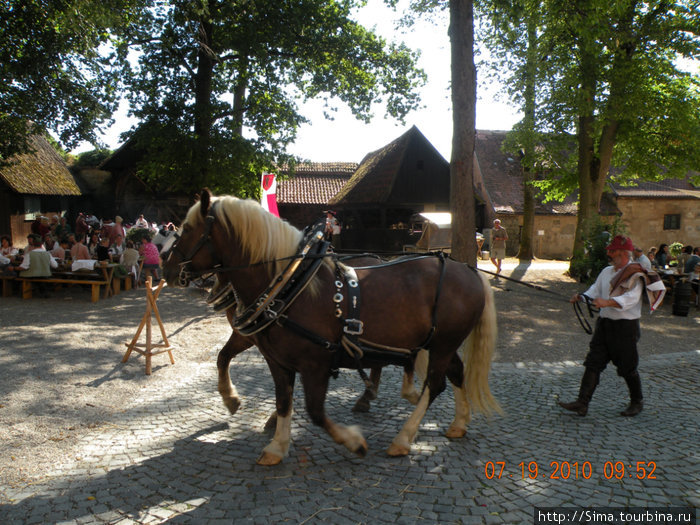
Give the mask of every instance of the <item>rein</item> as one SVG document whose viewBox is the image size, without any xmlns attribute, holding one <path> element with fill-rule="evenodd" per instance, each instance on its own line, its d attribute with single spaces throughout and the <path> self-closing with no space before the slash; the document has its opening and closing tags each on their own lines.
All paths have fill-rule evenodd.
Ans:
<svg viewBox="0 0 700 525">
<path fill-rule="evenodd" d="M 580 325 L 587 334 L 592 334 L 593 330 L 590 323 L 584 314 L 583 309 L 580 303 L 582 302 L 586 305 L 588 314 L 591 319 L 601 310 L 593 304 L 593 300 L 584 294 L 579 294 L 583 300 L 573 303 L 573 308 Z M 508 281 L 532 288 L 536 290 L 548 293 L 570 303 L 569 298 L 560 293 L 556 292 L 535 284 L 508 277 L 486 270 L 474 268 L 483 273 L 493 275 Z"/>
</svg>

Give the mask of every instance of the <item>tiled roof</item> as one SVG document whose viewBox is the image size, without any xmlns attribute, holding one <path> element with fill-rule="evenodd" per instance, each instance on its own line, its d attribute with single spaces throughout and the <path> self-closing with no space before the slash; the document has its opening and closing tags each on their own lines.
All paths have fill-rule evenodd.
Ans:
<svg viewBox="0 0 700 525">
<path fill-rule="evenodd" d="M 520 163 L 516 155 L 504 153 L 501 149 L 502 143 L 506 137 L 507 131 L 477 131 L 475 149 L 477 164 L 496 213 L 517 214 L 523 214 L 523 182 Z M 575 215 L 578 209 L 576 192 L 561 202 L 552 201 L 544 203 L 536 199 L 536 214 Z M 601 202 L 600 212 L 605 215 L 619 213 L 612 199 L 604 198 Z"/>
<path fill-rule="evenodd" d="M 609 184 L 617 197 L 628 198 L 689 198 L 700 199 L 700 186 L 692 184 L 690 180 L 691 174 L 682 179 L 667 179 L 653 182 L 647 181 L 639 181 L 632 185 L 622 185 L 615 183 Z"/>
<path fill-rule="evenodd" d="M 28 141 L 34 152 L 17 155 L 9 160 L 9 164 L 0 168 L 0 178 L 4 180 L 11 189 L 20 194 L 55 195 L 81 195 L 81 191 L 65 163 L 45 138 L 39 135 L 33 135 Z"/>
<path fill-rule="evenodd" d="M 347 182 L 358 167 L 357 163 L 306 163 L 297 165 L 293 177 L 279 181 L 277 191 L 277 202 L 281 204 L 326 204 Z"/>
</svg>

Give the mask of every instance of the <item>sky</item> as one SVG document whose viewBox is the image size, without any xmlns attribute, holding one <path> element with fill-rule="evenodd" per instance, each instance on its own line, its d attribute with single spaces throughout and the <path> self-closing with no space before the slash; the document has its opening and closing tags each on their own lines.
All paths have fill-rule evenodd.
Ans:
<svg viewBox="0 0 700 525">
<path fill-rule="evenodd" d="M 421 21 L 408 31 L 395 29 L 395 23 L 408 1 L 402 0 L 396 13 L 386 6 L 381 0 L 370 0 L 369 5 L 358 12 L 357 20 L 389 41 L 405 42 L 409 48 L 421 50 L 421 56 L 417 65 L 427 73 L 427 83 L 421 90 L 421 108 L 408 114 L 404 125 L 386 116 L 382 107 L 374 107 L 374 117 L 369 125 L 355 119 L 347 108 L 342 107 L 332 122 L 323 117 L 322 102 L 310 102 L 302 106 L 301 113 L 311 121 L 300 128 L 295 143 L 289 148 L 289 152 L 311 162 L 360 162 L 365 155 L 384 146 L 415 125 L 446 159 L 450 160 L 452 129 L 452 117 L 449 87 L 450 73 L 450 51 L 446 16 L 437 22 Z M 476 129 L 509 130 L 522 116 L 506 102 L 496 100 L 500 87 L 479 82 L 477 88 Z M 126 116 L 128 107 L 124 102 L 115 117 L 117 122 L 100 137 L 111 150 L 120 147 L 119 134 L 129 129 L 136 121 Z M 92 145 L 84 144 L 74 152 L 92 150 Z"/>
</svg>

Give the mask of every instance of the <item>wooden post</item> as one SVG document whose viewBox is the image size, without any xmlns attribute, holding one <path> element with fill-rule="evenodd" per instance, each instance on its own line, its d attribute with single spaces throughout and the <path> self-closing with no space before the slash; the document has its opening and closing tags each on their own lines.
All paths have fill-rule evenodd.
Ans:
<svg viewBox="0 0 700 525">
<path fill-rule="evenodd" d="M 130 343 L 125 343 L 128 348 L 122 359 L 123 363 L 127 362 L 132 351 L 135 351 L 144 356 L 146 360 L 145 371 L 146 375 L 151 375 L 152 360 L 152 356 L 167 352 L 170 358 L 171 365 L 175 363 L 172 353 L 172 348 L 169 344 L 161 318 L 156 303 L 158 297 L 165 283 L 162 279 L 156 288 L 152 288 L 152 278 L 149 276 L 146 281 L 146 294 L 147 298 L 146 311 L 134 337 Z M 163 342 L 158 344 L 152 344 L 152 314 L 154 315 L 159 326 L 161 335 Z M 145 326 L 146 330 L 146 345 L 139 344 L 138 340 Z M 153 351 L 155 348 L 160 350 Z"/>
</svg>

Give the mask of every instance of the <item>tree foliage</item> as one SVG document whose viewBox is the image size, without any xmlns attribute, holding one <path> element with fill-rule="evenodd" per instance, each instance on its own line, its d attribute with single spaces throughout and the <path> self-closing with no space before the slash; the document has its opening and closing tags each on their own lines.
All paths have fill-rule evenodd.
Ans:
<svg viewBox="0 0 700 525">
<path fill-rule="evenodd" d="M 137 146 L 146 153 L 139 174 L 156 187 L 195 191 L 206 185 L 215 191 L 251 194 L 256 191 L 261 170 L 276 165 L 295 162 L 285 151 L 306 119 L 300 112 L 299 103 L 311 99 L 323 99 L 329 119 L 340 104 L 346 104 L 358 119 L 370 121 L 375 103 L 386 103 L 388 116 L 400 119 L 419 104 L 415 89 L 424 82 L 424 74 L 415 68 L 416 54 L 403 46 L 389 44 L 351 19 L 352 9 L 362 3 L 355 0 L 256 0 L 173 0 L 154 3 L 128 37 L 132 49 L 139 52 L 138 62 L 128 62 L 123 73 L 134 115 L 147 124 L 145 131 L 139 134 Z"/>
<path fill-rule="evenodd" d="M 0 159 L 8 159 L 11 155 L 28 150 L 28 135 L 48 130 L 55 132 L 64 147 L 72 147 L 84 140 L 97 143 L 95 131 L 100 124 L 108 123 L 116 103 L 118 82 L 106 45 L 113 40 L 114 32 L 110 30 L 128 23 L 139 2 L 135 0 L 103 0 L 96 2 L 85 0 L 65 0 L 58 2 L 48 2 L 41 0 L 8 0 L 0 3 L 0 138 Z"/>
<path fill-rule="evenodd" d="M 575 249 L 580 253 L 587 222 L 597 214 L 602 194 L 609 180 L 625 181 L 635 178 L 652 180 L 685 175 L 691 169 L 700 170 L 700 83 L 698 77 L 681 70 L 676 66 L 678 57 L 700 59 L 700 21 L 698 0 L 649 0 L 582 0 L 559 2 L 545 0 L 537 14 L 539 56 L 535 132 L 548 138 L 542 145 L 542 159 L 551 176 L 538 183 L 547 199 L 561 199 L 579 190 L 579 213 Z M 507 69 L 515 99 L 522 94 L 518 72 L 523 48 L 512 34 L 505 33 L 495 52 L 499 67 Z M 526 0 L 500 0 L 481 4 L 504 6 L 511 11 L 527 4 Z"/>
</svg>

